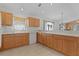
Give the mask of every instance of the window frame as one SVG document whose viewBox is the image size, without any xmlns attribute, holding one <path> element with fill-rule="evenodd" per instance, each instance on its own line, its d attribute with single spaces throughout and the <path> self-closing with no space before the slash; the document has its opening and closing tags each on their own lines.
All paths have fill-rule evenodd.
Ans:
<svg viewBox="0 0 79 59">
<path fill-rule="evenodd" d="M 54 25 L 55 23 L 51 21 L 45 21 L 44 19 L 43 25 L 44 23 L 43 27 L 45 31 L 53 31 L 54 29 Z M 51 30 L 46 30 L 45 26 L 46 28 L 46 23 L 49 22 L 53 24 L 52 28 L 53 26 L 53 29 Z"/>
</svg>

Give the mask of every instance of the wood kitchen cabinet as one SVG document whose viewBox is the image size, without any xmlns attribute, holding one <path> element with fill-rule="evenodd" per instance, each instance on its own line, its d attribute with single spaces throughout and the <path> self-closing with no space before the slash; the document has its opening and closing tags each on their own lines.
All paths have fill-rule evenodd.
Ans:
<svg viewBox="0 0 79 59">
<path fill-rule="evenodd" d="M 15 42 L 13 41 L 15 41 L 15 37 L 12 37 L 14 36 L 9 34 L 5 34 L 3 35 L 2 36 L 2 48 L 6 49 L 11 48 L 15 46 Z"/>
<path fill-rule="evenodd" d="M 23 34 L 25 33 L 19 34 L 20 33 L 16 34 L 15 34 L 16 46 L 27 45 L 29 44 L 28 37 L 29 39 L 28 34 Z"/>
<path fill-rule="evenodd" d="M 40 19 L 33 17 L 29 17 L 27 18 L 28 22 L 28 26 L 31 27 L 39 27 L 40 25 Z"/>
<path fill-rule="evenodd" d="M 46 45 L 47 41 L 46 39 L 46 35 L 45 34 L 40 32 L 41 33 L 37 33 L 38 37 L 37 41 L 42 44 Z"/>
<path fill-rule="evenodd" d="M 37 38 L 36 36 L 37 39 L 37 43 L 40 43 L 41 35 L 42 34 L 36 33 Z"/>
<path fill-rule="evenodd" d="M 41 32 L 41 35 L 40 38 L 39 38 L 39 35 L 38 36 L 37 39 L 40 42 L 39 40 L 41 39 L 41 43 L 50 48 L 55 49 L 57 51 L 61 52 L 61 53 L 64 53 L 65 55 L 69 55 L 69 56 L 79 56 L 79 40 L 78 39 L 79 39 L 79 37 L 75 37 L 75 36 L 59 35 L 59 34 L 49 34 L 49 33 L 43 33 Z M 39 31 L 38 34 L 40 34 Z M 45 38 L 45 37 L 47 37 Z M 38 38 L 39 38 L 39 39 Z"/>
<path fill-rule="evenodd" d="M 41 34 L 43 33 L 37 33 L 37 39 L 38 37 L 37 42 L 42 43 L 43 43 L 42 35 Z"/>
<path fill-rule="evenodd" d="M 43 44 L 47 46 L 47 37 L 45 36 L 48 36 L 44 33 L 41 34 L 42 44 Z"/>
<path fill-rule="evenodd" d="M 73 56 L 78 54 L 76 54 L 77 52 L 76 53 L 77 49 L 76 51 L 77 47 L 77 43 L 76 45 L 77 42 L 76 40 L 77 38 L 76 37 L 66 36 L 64 38 L 63 44 L 63 48 L 64 54 Z"/>
<path fill-rule="evenodd" d="M 1 12 L 1 20 L 2 26 L 11 26 L 13 22 L 13 14 L 6 12 Z"/>
<path fill-rule="evenodd" d="M 56 35 L 52 34 L 41 33 L 41 36 L 39 36 L 39 35 L 37 36 L 41 38 L 37 38 L 39 42 L 41 41 L 39 40 L 43 41 L 41 43 L 44 44 L 44 45 L 50 47 L 48 48 L 52 48 L 56 50 L 61 51 L 63 50 L 63 38 L 62 40 L 61 36 Z M 39 34 L 39 33 L 38 32 L 38 34 Z"/>
<path fill-rule="evenodd" d="M 27 33 L 17 33 L 15 34 L 3 34 L 2 37 L 2 48 L 4 49 L 13 48 L 24 45 L 28 45 L 29 43 L 29 34 Z"/>
<path fill-rule="evenodd" d="M 54 48 L 55 50 L 62 51 L 63 49 L 63 38 L 62 40 L 61 36 L 56 35 L 52 34 L 41 33 L 41 36 L 39 37 L 42 37 L 37 40 L 41 40 L 43 41 L 41 43 L 51 48 Z M 39 41 L 39 42 L 40 42 L 41 41 Z"/>
<path fill-rule="evenodd" d="M 54 44 L 53 45 L 54 41 L 54 36 L 50 34 L 47 34 L 46 38 L 47 36 L 47 43 L 46 43 L 48 47 L 53 48 Z"/>
<path fill-rule="evenodd" d="M 79 56 L 79 38 L 77 38 L 77 42 L 76 45 L 77 43 L 77 48 L 76 53 L 77 51 L 77 56 Z"/>
<path fill-rule="evenodd" d="M 55 39 L 54 40 L 54 49 L 58 50 L 59 51 L 63 51 L 63 39 L 61 35 L 54 35 Z"/>
<path fill-rule="evenodd" d="M 54 36 L 50 34 L 43 33 L 39 32 L 41 33 L 37 33 L 38 38 L 37 36 L 37 42 L 42 44 L 51 48 L 53 48 L 54 44 L 55 44 L 54 40 Z M 52 42 L 53 42 L 53 43 L 52 44 Z"/>
</svg>

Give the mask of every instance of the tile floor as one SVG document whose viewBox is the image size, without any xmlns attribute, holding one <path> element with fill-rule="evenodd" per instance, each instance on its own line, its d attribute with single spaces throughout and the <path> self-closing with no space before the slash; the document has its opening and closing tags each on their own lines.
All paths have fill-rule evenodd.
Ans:
<svg viewBox="0 0 79 59">
<path fill-rule="evenodd" d="M 40 44 L 32 44 L 34 45 L 24 46 L 12 49 L 9 49 L 5 51 L 0 52 L 0 56 L 64 56 L 64 55 L 54 50 Z"/>
</svg>

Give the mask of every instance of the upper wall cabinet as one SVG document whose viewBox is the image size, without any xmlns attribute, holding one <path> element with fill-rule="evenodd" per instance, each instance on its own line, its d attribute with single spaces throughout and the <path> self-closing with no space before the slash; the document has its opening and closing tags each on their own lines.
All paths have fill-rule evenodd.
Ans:
<svg viewBox="0 0 79 59">
<path fill-rule="evenodd" d="M 5 12 L 1 12 L 1 20 L 2 26 L 11 26 L 13 22 L 13 15 L 10 13 Z"/>
<path fill-rule="evenodd" d="M 32 17 L 28 17 L 27 19 L 28 23 L 28 26 L 31 27 L 39 27 L 40 25 L 40 19 Z"/>
</svg>

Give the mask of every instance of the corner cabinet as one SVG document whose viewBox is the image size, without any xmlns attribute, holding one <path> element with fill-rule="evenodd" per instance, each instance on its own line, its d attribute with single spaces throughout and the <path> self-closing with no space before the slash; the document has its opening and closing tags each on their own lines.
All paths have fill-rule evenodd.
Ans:
<svg viewBox="0 0 79 59">
<path fill-rule="evenodd" d="M 37 33 L 37 38 L 39 39 L 36 41 L 42 44 L 45 45 L 47 40 L 46 39 L 46 35 L 43 33 Z"/>
<path fill-rule="evenodd" d="M 1 22 L 2 26 L 11 26 L 13 22 L 13 14 L 6 12 L 1 12 Z"/>
<path fill-rule="evenodd" d="M 39 27 L 40 25 L 40 19 L 33 17 L 29 17 L 27 18 L 28 26 L 31 27 Z"/>
</svg>

